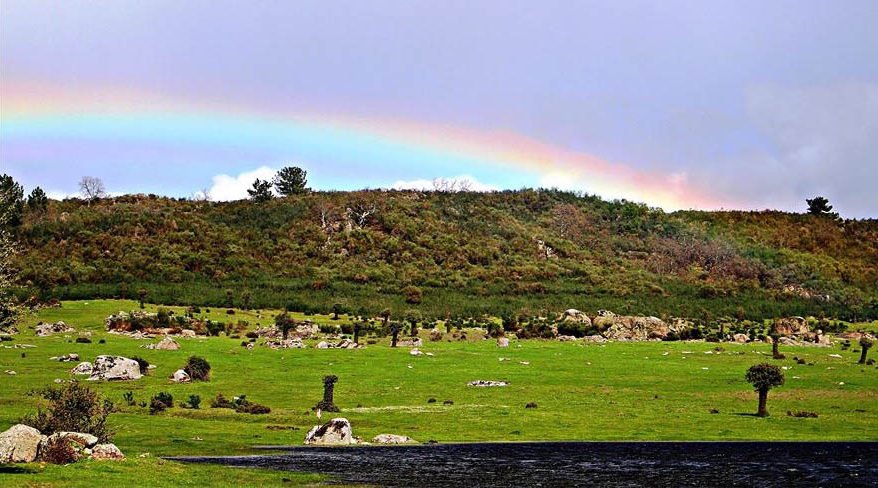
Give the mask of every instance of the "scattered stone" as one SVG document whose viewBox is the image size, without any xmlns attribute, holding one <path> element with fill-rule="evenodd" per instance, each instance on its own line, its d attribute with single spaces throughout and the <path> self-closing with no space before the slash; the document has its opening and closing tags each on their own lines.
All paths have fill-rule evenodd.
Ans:
<svg viewBox="0 0 878 488">
<path fill-rule="evenodd" d="M 118 447 L 111 443 L 99 444 L 92 449 L 91 459 L 98 460 L 121 460 L 125 458 L 124 454 L 118 449 Z"/>
<path fill-rule="evenodd" d="M 325 341 L 322 341 L 316 345 L 316 348 L 319 349 L 328 349 L 330 348 L 329 343 Z"/>
<path fill-rule="evenodd" d="M 601 330 L 604 337 L 608 339 L 620 341 L 635 341 L 658 340 L 664 339 L 672 332 L 679 332 L 679 330 L 673 329 L 665 322 L 658 318 L 654 317 L 626 316 L 598 316 L 593 322 L 594 326 Z"/>
<path fill-rule="evenodd" d="M 419 356 L 423 354 L 418 348 L 413 348 L 410 352 L 409 354 L 412 356 Z"/>
<path fill-rule="evenodd" d="M 574 309 L 567 309 L 563 314 L 561 318 L 562 321 L 569 321 L 578 323 L 583 324 L 589 328 L 592 324 L 592 320 L 584 313 L 578 310 Z"/>
<path fill-rule="evenodd" d="M 842 359 L 843 357 L 841 355 L 837 354 L 829 354 L 829 357 L 833 358 Z"/>
<path fill-rule="evenodd" d="M 744 334 L 738 333 L 740 334 L 735 334 L 733 337 L 733 342 L 739 343 L 743 344 L 749 342 L 750 338 L 745 334 Z"/>
<path fill-rule="evenodd" d="M 78 365 L 71 369 L 71 373 L 77 375 L 91 375 L 93 372 L 93 364 L 90 362 L 82 362 L 78 364 Z"/>
<path fill-rule="evenodd" d="M 17 372 L 13 370 L 4 370 L 4 373 L 8 375 L 17 375 Z"/>
<path fill-rule="evenodd" d="M 397 342 L 398 347 L 422 347 L 423 343 L 422 339 L 418 338 L 412 338 L 408 339 L 402 339 Z"/>
<path fill-rule="evenodd" d="M 575 336 L 565 335 L 561 335 L 557 337 L 560 342 L 573 342 L 578 340 Z"/>
<path fill-rule="evenodd" d="M 136 380 L 142 378 L 139 363 L 135 360 L 117 356 L 102 355 L 97 357 L 93 365 L 92 375 L 88 380 L 92 381 L 99 380 L 104 380 L 111 381 L 118 380 L 122 381 L 127 380 Z"/>
<path fill-rule="evenodd" d="M 76 331 L 61 320 L 53 324 L 49 324 L 41 322 L 36 325 L 35 330 L 36 335 L 40 337 L 45 337 L 59 333 L 71 333 Z"/>
<path fill-rule="evenodd" d="M 479 380 L 468 382 L 468 386 L 477 387 L 504 387 L 508 385 L 508 382 L 502 381 Z"/>
<path fill-rule="evenodd" d="M 430 331 L 429 335 L 430 341 L 435 342 L 441 341 L 445 335 L 438 329 L 435 328 L 431 330 Z"/>
<path fill-rule="evenodd" d="M 407 436 L 398 435 L 390 434 L 380 434 L 372 439 L 372 443 L 377 444 L 399 445 L 400 444 L 410 444 L 417 443 L 413 439 Z"/>
<path fill-rule="evenodd" d="M 501 348 L 508 348 L 509 346 L 509 339 L 505 337 L 501 337 L 497 339 L 497 346 Z"/>
<path fill-rule="evenodd" d="M 45 438 L 37 429 L 21 424 L 17 424 L 0 434 L 0 464 L 13 463 L 30 463 L 35 461 L 39 451 L 39 447 Z"/>
<path fill-rule="evenodd" d="M 305 445 L 351 445 L 357 442 L 353 435 L 350 422 L 344 418 L 336 418 L 321 426 L 315 426 L 306 434 L 305 441 Z"/>
<path fill-rule="evenodd" d="M 264 345 L 272 349 L 302 349 L 307 348 L 300 338 L 290 338 L 292 339 L 280 340 L 269 340 L 264 343 Z"/>
<path fill-rule="evenodd" d="M 583 337 L 583 341 L 585 342 L 594 343 L 604 343 L 608 342 L 608 340 L 602 336 L 598 335 L 593 335 L 589 336 Z"/>
<path fill-rule="evenodd" d="M 72 353 L 71 354 L 67 354 L 62 356 L 49 358 L 50 360 L 62 362 L 68 362 L 79 361 L 80 358 L 78 354 Z"/>
</svg>

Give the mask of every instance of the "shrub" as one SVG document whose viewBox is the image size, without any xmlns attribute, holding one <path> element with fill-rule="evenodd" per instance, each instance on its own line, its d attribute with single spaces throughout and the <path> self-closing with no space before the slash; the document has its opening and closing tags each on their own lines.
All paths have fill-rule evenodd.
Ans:
<svg viewBox="0 0 878 488">
<path fill-rule="evenodd" d="M 231 401 L 230 401 L 220 392 L 214 399 L 211 403 L 211 408 L 222 408 L 235 409 L 235 404 Z"/>
<path fill-rule="evenodd" d="M 255 415 L 258 414 L 267 414 L 271 411 L 269 407 L 255 403 L 247 402 L 244 404 L 239 405 L 234 409 L 238 413 L 246 413 Z"/>
<path fill-rule="evenodd" d="M 787 411 L 787 415 L 791 417 L 802 418 L 818 418 L 818 414 L 813 412 L 805 411 L 799 411 L 795 412 L 791 411 Z"/>
<path fill-rule="evenodd" d="M 402 292 L 405 298 L 406 303 L 413 304 L 419 304 L 422 302 L 423 294 L 422 290 L 420 288 L 410 285 L 403 288 Z"/>
<path fill-rule="evenodd" d="M 68 437 L 58 437 L 50 440 L 45 446 L 40 449 L 40 459 L 51 464 L 63 465 L 75 462 L 81 457 L 74 448 L 72 444 L 74 440 Z"/>
<path fill-rule="evenodd" d="M 133 392 L 132 391 L 128 391 L 123 394 L 123 398 L 128 406 L 132 406 L 136 405 L 136 401 L 135 401 Z"/>
<path fill-rule="evenodd" d="M 193 409 L 200 409 L 201 399 L 199 395 L 190 395 L 189 398 L 188 402 L 188 406 L 192 408 Z"/>
<path fill-rule="evenodd" d="M 140 372 L 142 375 L 146 375 L 148 373 L 150 364 L 148 361 L 138 356 L 135 356 L 130 359 L 136 360 L 139 366 Z"/>
<path fill-rule="evenodd" d="M 250 331 L 246 333 L 245 336 L 246 337 L 250 339 L 254 339 L 258 338 L 258 334 L 257 333 L 253 331 Z"/>
<path fill-rule="evenodd" d="M 190 356 L 184 370 L 190 377 L 193 381 L 209 381 L 211 369 L 210 364 L 203 358 L 196 356 Z"/>
<path fill-rule="evenodd" d="M 91 339 L 90 339 L 86 337 L 79 337 L 77 338 L 76 338 L 75 342 L 81 344 L 88 344 L 92 343 Z"/>
<path fill-rule="evenodd" d="M 173 408 L 173 396 L 169 393 L 165 392 L 161 392 L 152 398 L 161 402 L 168 408 Z"/>
<path fill-rule="evenodd" d="M 167 407 L 162 401 L 154 397 L 151 400 L 149 407 L 149 411 L 150 415 L 155 415 L 165 411 Z"/>
<path fill-rule="evenodd" d="M 26 416 L 21 419 L 21 423 L 32 426 L 44 434 L 49 435 L 58 432 L 75 432 L 91 434 L 99 438 L 99 442 L 109 442 L 113 434 L 106 423 L 107 418 L 113 410 L 113 404 L 109 400 L 101 398 L 98 393 L 76 382 L 71 382 L 57 388 L 50 388 L 37 392 L 42 398 L 48 401 L 48 406 L 45 410 L 39 409 L 36 414 Z"/>
</svg>

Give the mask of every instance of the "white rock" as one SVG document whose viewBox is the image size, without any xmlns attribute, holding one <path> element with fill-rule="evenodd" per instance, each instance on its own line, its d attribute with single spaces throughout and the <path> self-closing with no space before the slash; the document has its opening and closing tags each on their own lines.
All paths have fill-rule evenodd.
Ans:
<svg viewBox="0 0 878 488">
<path fill-rule="evenodd" d="M 307 434 L 305 440 L 305 444 L 312 445 L 351 445 L 357 443 L 353 435 L 350 422 L 344 418 L 336 418 L 321 426 L 314 426 Z"/>
<path fill-rule="evenodd" d="M 509 347 L 509 339 L 505 337 L 501 337 L 497 339 L 497 346 L 501 348 L 505 348 Z"/>
<path fill-rule="evenodd" d="M 468 386 L 477 387 L 504 387 L 508 385 L 508 382 L 502 381 L 477 380 L 476 380 L 469 383 L 468 382 Z"/>
<path fill-rule="evenodd" d="M 93 364 L 89 362 L 81 362 L 71 370 L 71 374 L 82 375 L 91 375 L 93 371 Z"/>
<path fill-rule="evenodd" d="M 379 444 L 388 444 L 392 445 L 403 444 L 411 444 L 417 442 L 407 436 L 398 435 L 390 434 L 380 434 L 372 439 L 372 443 Z"/>
<path fill-rule="evenodd" d="M 91 459 L 98 460 L 120 460 L 125 458 L 124 454 L 114 444 L 109 443 L 105 444 L 99 444 L 93 447 L 92 450 Z"/>
<path fill-rule="evenodd" d="M 187 383 L 191 381 L 190 377 L 184 370 L 180 369 L 175 372 L 172 377 L 172 381 L 179 383 Z"/>
<path fill-rule="evenodd" d="M 140 367 L 137 361 L 119 356 L 111 356 L 103 355 L 97 357 L 93 365 L 93 369 L 92 374 L 89 380 L 106 380 L 110 381 L 119 380 L 135 380 L 141 378 Z"/>
<path fill-rule="evenodd" d="M 17 424 L 0 434 L 0 464 L 11 463 L 29 463 L 35 461 L 39 451 L 39 447 L 45 438 L 37 429 L 21 424 Z"/>
</svg>

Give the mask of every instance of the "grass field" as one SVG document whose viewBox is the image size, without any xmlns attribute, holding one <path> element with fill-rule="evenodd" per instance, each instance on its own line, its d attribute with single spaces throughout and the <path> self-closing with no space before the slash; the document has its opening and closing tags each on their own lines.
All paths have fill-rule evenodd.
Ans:
<svg viewBox="0 0 878 488">
<path fill-rule="evenodd" d="M 367 440 L 380 433 L 404 434 L 423 442 L 587 440 L 593 441 L 742 440 L 878 441 L 878 368 L 855 364 L 860 354 L 839 348 L 782 347 L 787 360 L 771 360 L 769 344 L 720 344 L 724 351 L 713 351 L 719 344 L 691 342 L 582 344 L 545 341 L 513 341 L 509 349 L 500 349 L 490 340 L 427 342 L 421 349 L 435 356 L 412 357 L 407 348 L 391 349 L 386 339 L 360 350 L 271 350 L 260 346 L 247 351 L 236 338 L 180 339 L 181 351 L 154 351 L 139 347 L 148 343 L 104 332 L 104 318 L 111 313 L 137 308 L 134 301 L 77 301 L 27 317 L 15 341 L 2 344 L 36 344 L 32 349 L 0 349 L 0 371 L 14 370 L 17 375 L 0 374 L 0 432 L 36 408 L 37 400 L 26 393 L 31 389 L 54 385 L 55 378 L 69 379 L 72 364 L 51 361 L 47 358 L 74 352 L 88 362 L 101 353 L 142 357 L 158 367 L 140 381 L 90 384 L 119 405 L 121 410 L 110 418 L 117 433 L 114 441 L 130 459 L 118 464 L 81 463 L 66 467 L 33 465 L 0 469 L 1 486 L 81 486 L 100 480 L 131 480 L 126 486 L 206 484 L 276 483 L 308 484 L 321 481 L 315 476 L 184 465 L 160 460 L 157 456 L 248 453 L 254 446 L 301 444 L 307 430 L 318 422 L 310 410 L 322 396 L 322 377 L 327 374 L 339 375 L 335 398 L 357 435 Z M 743 378 L 748 366 L 767 361 L 786 367 L 786 383 L 769 394 L 770 418 L 755 418 L 756 396 Z M 123 406 L 122 393 L 131 390 L 139 403 L 162 391 L 170 392 L 178 403 L 197 393 L 203 399 L 200 411 L 175 408 L 151 417 L 146 408 Z M 213 368 L 211 382 L 175 385 L 166 379 L 192 355 L 207 357 Z M 273 408 L 271 414 L 255 416 L 208 408 L 211 399 L 217 394 L 240 395 Z M 74 344 L 77 334 L 37 338 L 30 327 L 38 321 L 64 320 L 79 331 L 91 331 L 92 344 Z M 233 319 L 265 324 L 272 322 L 273 312 L 237 312 Z M 470 388 L 465 383 L 478 379 L 510 381 L 506 388 Z M 790 418 L 786 411 L 815 411 L 820 418 Z M 224 310 L 215 310 L 213 319 L 229 321 Z M 813 366 L 795 364 L 793 355 L 804 359 Z M 528 402 L 538 403 L 538 409 L 524 409 Z"/>
</svg>

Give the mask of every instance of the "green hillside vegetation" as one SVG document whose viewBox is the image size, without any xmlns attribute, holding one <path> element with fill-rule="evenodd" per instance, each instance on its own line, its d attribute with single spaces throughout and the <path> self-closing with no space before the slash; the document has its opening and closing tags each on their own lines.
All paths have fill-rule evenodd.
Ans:
<svg viewBox="0 0 878 488">
<path fill-rule="evenodd" d="M 787 315 L 826 316 L 848 320 L 878 319 L 878 220 L 841 220 L 833 216 L 772 212 L 664 212 L 641 204 L 553 190 L 522 190 L 491 193 L 398 191 L 302 192 L 287 197 L 223 203 L 134 195 L 88 201 L 73 199 L 23 206 L 20 219 L 13 231 L 23 250 L 14 260 L 20 296 L 46 299 L 145 298 L 156 303 L 276 308 L 319 313 L 337 309 L 373 316 L 388 307 L 397 312 L 413 308 L 432 318 L 542 314 L 574 307 L 592 313 L 605 308 L 619 313 L 685 317 L 708 320 L 727 315 L 754 320 Z"/>
</svg>

